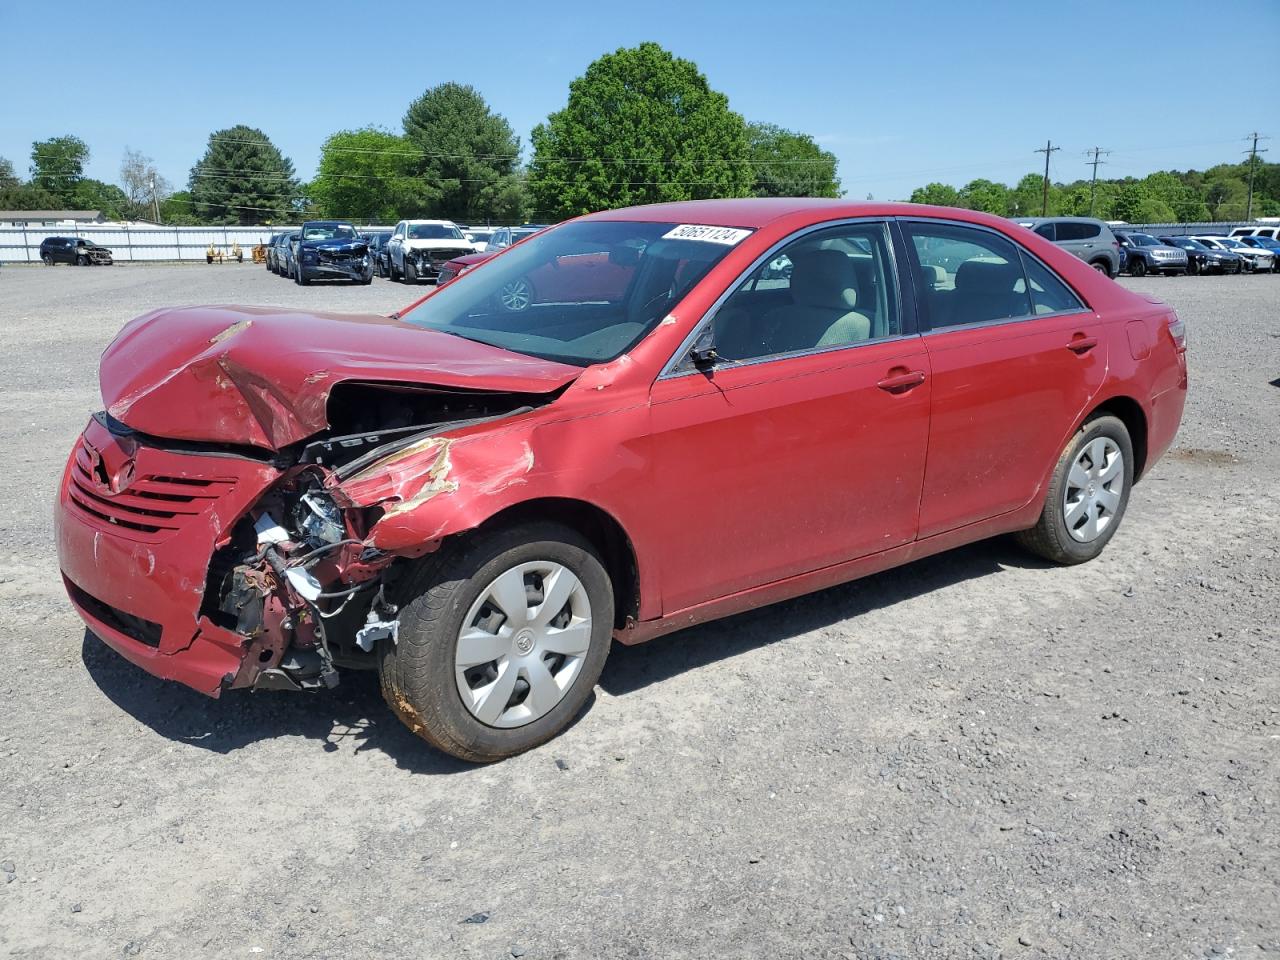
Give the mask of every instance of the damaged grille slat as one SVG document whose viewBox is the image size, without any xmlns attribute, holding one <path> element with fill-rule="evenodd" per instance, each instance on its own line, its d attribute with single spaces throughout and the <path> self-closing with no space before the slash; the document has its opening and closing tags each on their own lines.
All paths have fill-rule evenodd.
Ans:
<svg viewBox="0 0 1280 960">
<path fill-rule="evenodd" d="M 124 488 L 115 493 L 107 488 L 105 477 L 95 476 L 94 458 L 82 444 L 77 450 L 67 491 L 70 502 L 87 519 L 113 531 L 130 530 L 138 540 L 157 542 L 181 530 L 185 524 L 206 512 L 218 499 L 232 490 L 236 483 L 231 480 L 199 480 L 157 475 L 148 475 L 130 480 Z"/>
</svg>

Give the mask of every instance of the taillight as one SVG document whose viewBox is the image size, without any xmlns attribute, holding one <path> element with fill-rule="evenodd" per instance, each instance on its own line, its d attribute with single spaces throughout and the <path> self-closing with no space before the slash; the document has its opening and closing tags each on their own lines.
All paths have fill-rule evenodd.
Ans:
<svg viewBox="0 0 1280 960">
<path fill-rule="evenodd" d="M 1187 335 L 1185 322 L 1179 317 L 1175 311 L 1170 313 L 1168 320 L 1168 328 L 1171 335 L 1178 350 L 1185 351 L 1187 347 Z"/>
</svg>

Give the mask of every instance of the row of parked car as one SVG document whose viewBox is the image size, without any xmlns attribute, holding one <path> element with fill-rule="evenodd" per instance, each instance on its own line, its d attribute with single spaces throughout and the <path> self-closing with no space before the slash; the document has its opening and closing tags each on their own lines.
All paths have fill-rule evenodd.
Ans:
<svg viewBox="0 0 1280 960">
<path fill-rule="evenodd" d="M 456 259 L 479 254 L 492 255 L 545 227 L 533 224 L 515 227 L 463 227 L 449 220 L 411 219 L 400 221 L 394 228 L 359 231 L 349 223 L 338 221 L 307 221 L 296 231 L 273 235 L 267 244 L 266 269 L 303 285 L 319 279 L 344 279 L 369 284 L 375 276 L 412 283 L 422 280 L 439 280 L 443 267 Z"/>
<path fill-rule="evenodd" d="M 1114 277 L 1124 272 L 1134 276 L 1187 274 L 1280 272 L 1280 225 L 1234 228 L 1230 235 L 1154 236 L 1150 234 L 1116 229 L 1101 220 L 1075 217 L 1020 218 L 1016 222 L 1073 253 L 1108 276 Z"/>
</svg>

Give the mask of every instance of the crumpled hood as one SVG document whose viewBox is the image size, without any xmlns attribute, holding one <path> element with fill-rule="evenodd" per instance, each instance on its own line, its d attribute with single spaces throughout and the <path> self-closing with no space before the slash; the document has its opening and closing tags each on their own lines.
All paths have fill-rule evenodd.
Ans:
<svg viewBox="0 0 1280 960">
<path fill-rule="evenodd" d="M 129 322 L 104 352 L 100 367 L 101 392 L 107 412 L 136 431 L 164 438 L 250 445 L 275 450 L 313 435 L 327 427 L 326 401 L 334 384 L 345 380 L 423 384 L 449 388 L 548 394 L 579 376 L 580 368 L 519 354 L 381 316 L 297 313 L 269 307 L 206 306 L 153 311 Z"/>
<path fill-rule="evenodd" d="M 330 239 L 326 240 L 318 240 L 302 241 L 300 245 L 303 249 L 323 250 L 330 253 L 345 254 L 364 253 L 368 247 L 367 242 L 362 239 Z"/>
</svg>

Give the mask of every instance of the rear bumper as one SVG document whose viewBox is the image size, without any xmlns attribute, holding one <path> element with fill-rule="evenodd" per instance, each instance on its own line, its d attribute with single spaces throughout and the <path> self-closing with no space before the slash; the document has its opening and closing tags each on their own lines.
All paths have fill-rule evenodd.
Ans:
<svg viewBox="0 0 1280 960">
<path fill-rule="evenodd" d="M 201 614 L 210 559 L 215 549 L 226 542 L 236 521 L 280 475 L 271 465 L 237 457 L 170 452 L 113 436 L 98 420 L 92 420 L 72 453 L 63 475 L 54 519 L 60 568 L 72 603 L 91 631 L 124 657 L 154 675 L 179 682 L 215 697 L 223 687 L 248 685 L 254 678 L 241 669 L 250 645 L 245 637 L 220 627 Z M 119 480 L 114 494 L 104 480 Z"/>
</svg>

